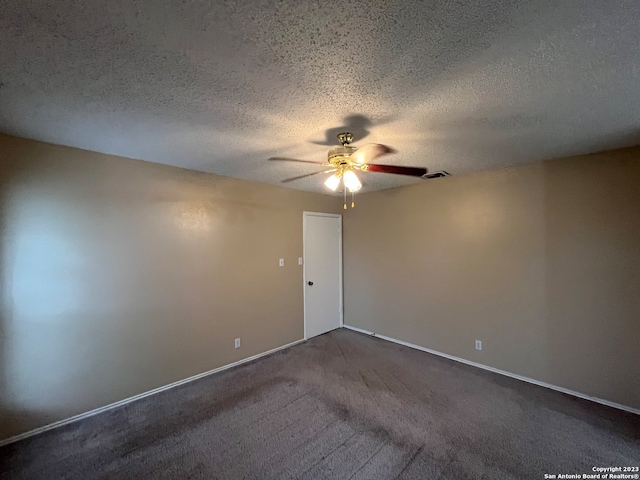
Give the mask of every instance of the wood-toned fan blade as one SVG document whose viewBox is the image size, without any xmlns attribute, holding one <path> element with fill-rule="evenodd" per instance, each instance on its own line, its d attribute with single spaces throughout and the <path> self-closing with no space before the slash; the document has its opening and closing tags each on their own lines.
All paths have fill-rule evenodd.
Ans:
<svg viewBox="0 0 640 480">
<path fill-rule="evenodd" d="M 294 177 L 288 178 L 284 180 L 281 181 L 281 183 L 287 183 L 315 175 L 323 173 L 327 173 L 335 171 L 337 169 L 329 169 L 331 170 L 320 171 Z"/>
<path fill-rule="evenodd" d="M 410 167 L 389 165 L 371 164 L 367 164 L 365 171 L 374 172 L 394 174 L 404 175 L 417 177 L 421 177 L 427 173 L 427 169 L 422 167 Z"/>
<path fill-rule="evenodd" d="M 350 156 L 350 160 L 356 163 L 361 164 L 368 163 L 374 160 L 379 157 L 390 153 L 394 153 L 394 150 L 389 147 L 385 145 L 379 144 L 369 144 L 363 146 L 358 149 Z"/>
<path fill-rule="evenodd" d="M 303 163 L 315 164 L 320 165 L 324 165 L 324 163 L 322 162 L 310 161 L 284 157 L 272 157 L 267 160 L 272 161 L 285 161 Z"/>
</svg>

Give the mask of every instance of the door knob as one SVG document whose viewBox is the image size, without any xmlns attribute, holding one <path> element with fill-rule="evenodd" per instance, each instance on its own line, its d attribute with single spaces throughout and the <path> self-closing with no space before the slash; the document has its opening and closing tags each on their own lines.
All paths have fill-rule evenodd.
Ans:
<svg viewBox="0 0 640 480">
<path fill-rule="evenodd" d="M 312 286 L 313 284 L 312 280 L 311 282 L 310 280 L 308 283 L 309 286 Z"/>
</svg>

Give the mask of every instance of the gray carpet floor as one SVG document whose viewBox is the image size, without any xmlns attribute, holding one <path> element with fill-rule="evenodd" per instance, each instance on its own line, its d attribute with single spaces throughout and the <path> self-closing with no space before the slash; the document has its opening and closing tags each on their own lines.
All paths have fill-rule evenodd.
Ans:
<svg viewBox="0 0 640 480">
<path fill-rule="evenodd" d="M 12 479 L 321 479 L 543 479 L 545 473 L 592 474 L 592 467 L 640 466 L 640 417 L 341 328 L 269 356 L 4 447 L 0 449 L 0 477 Z"/>
</svg>

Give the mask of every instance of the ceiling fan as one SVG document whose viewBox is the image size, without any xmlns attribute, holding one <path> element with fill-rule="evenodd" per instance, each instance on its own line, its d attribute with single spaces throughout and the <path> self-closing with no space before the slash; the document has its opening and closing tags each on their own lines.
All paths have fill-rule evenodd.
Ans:
<svg viewBox="0 0 640 480">
<path fill-rule="evenodd" d="M 283 157 L 270 157 L 269 161 L 287 161 L 320 165 L 331 168 L 322 171 L 314 172 L 284 180 L 283 184 L 318 174 L 334 173 L 324 183 L 326 187 L 335 192 L 342 182 L 345 196 L 344 208 L 347 209 L 346 198 L 347 190 L 352 193 L 352 207 L 354 207 L 353 194 L 361 188 L 362 184 L 355 171 L 366 172 L 374 172 L 404 175 L 416 177 L 422 177 L 427 174 L 427 169 L 423 167 L 408 167 L 368 163 L 379 157 L 394 152 L 390 147 L 380 144 L 369 144 L 359 148 L 350 145 L 353 140 L 353 134 L 349 132 L 343 132 L 336 135 L 341 145 L 331 148 L 328 152 L 328 162 L 319 162 Z"/>
</svg>

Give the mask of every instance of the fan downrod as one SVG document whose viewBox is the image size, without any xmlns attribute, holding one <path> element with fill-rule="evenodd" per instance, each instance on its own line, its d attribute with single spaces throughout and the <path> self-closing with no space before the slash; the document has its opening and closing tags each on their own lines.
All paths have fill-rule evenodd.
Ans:
<svg viewBox="0 0 640 480">
<path fill-rule="evenodd" d="M 337 135 L 337 137 L 342 146 L 345 146 L 349 144 L 353 141 L 353 134 L 349 132 L 342 132 Z"/>
</svg>

